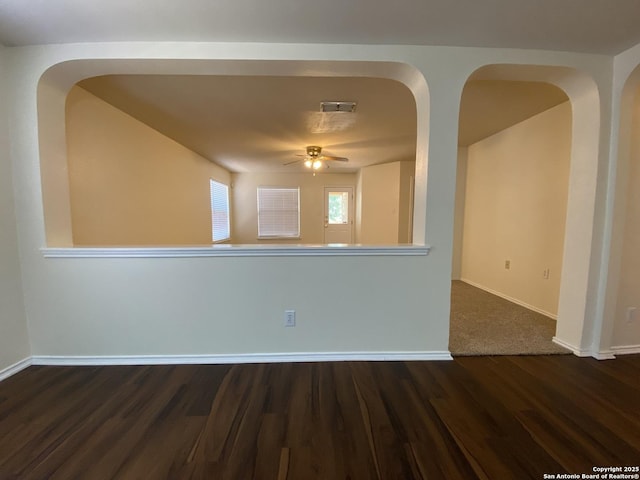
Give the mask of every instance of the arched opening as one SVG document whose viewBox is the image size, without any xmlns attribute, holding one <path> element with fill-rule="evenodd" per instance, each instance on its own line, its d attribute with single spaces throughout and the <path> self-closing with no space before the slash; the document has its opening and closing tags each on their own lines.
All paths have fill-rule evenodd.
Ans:
<svg viewBox="0 0 640 480">
<path fill-rule="evenodd" d="M 640 241 L 640 65 L 634 69 L 625 83 L 620 100 L 620 116 L 616 173 L 615 197 L 609 270 L 608 295 L 609 300 L 604 318 L 609 321 L 602 329 L 611 337 L 611 349 L 615 354 L 638 353 L 640 349 L 640 278 L 637 273 L 640 269 L 640 257 L 637 246 Z"/>
<path fill-rule="evenodd" d="M 598 124 L 599 110 L 597 91 L 593 82 L 569 68 L 495 65 L 481 68 L 469 78 L 462 98 L 461 109 L 454 250 L 450 347 L 453 354 L 526 354 L 567 353 L 566 347 L 581 355 L 591 236 L 583 234 L 591 231 L 595 190 Z M 482 128 L 476 128 L 469 122 L 475 117 L 483 119 Z M 576 241 L 580 243 L 581 256 L 574 251 Z"/>
<path fill-rule="evenodd" d="M 393 210 L 398 218 L 387 218 L 377 230 L 386 231 L 390 221 L 395 221 L 396 229 L 395 241 L 382 241 L 376 236 L 369 238 L 360 226 L 360 218 L 375 209 L 375 205 L 369 205 L 362 194 L 365 175 L 352 172 L 353 180 L 348 186 L 354 194 L 352 200 L 356 204 L 351 221 L 354 225 L 352 241 L 343 243 L 424 245 L 424 214 L 426 206 L 426 140 L 428 129 L 424 127 L 428 120 L 428 94 L 425 80 L 417 70 L 405 64 L 378 62 L 304 62 L 296 61 L 280 62 L 222 61 L 194 62 L 176 61 L 152 62 L 138 61 L 104 62 L 87 60 L 68 62 L 54 66 L 43 75 L 38 91 L 42 182 L 47 246 L 60 247 L 109 245 L 120 246 L 163 244 L 167 245 L 180 244 L 180 240 L 174 241 L 170 235 L 161 241 L 144 238 L 144 227 L 140 232 L 141 242 L 100 241 L 100 236 L 93 235 L 103 221 L 83 222 L 90 225 L 82 231 L 90 241 L 80 241 L 77 226 L 85 220 L 93 218 L 93 212 L 81 207 L 88 204 L 85 197 L 87 180 L 85 165 L 79 168 L 68 163 L 77 149 L 94 148 L 86 142 L 70 142 L 65 133 L 64 115 L 68 92 L 78 81 L 88 78 L 89 86 L 93 75 L 117 74 L 122 77 L 139 78 L 152 75 L 156 79 L 173 77 L 188 82 L 197 79 L 234 79 L 270 82 L 294 82 L 302 80 L 330 84 L 332 80 L 349 82 L 360 85 L 367 81 L 400 85 L 412 98 L 413 119 L 409 136 L 411 152 L 401 158 L 385 157 L 382 144 L 379 149 L 385 164 L 392 162 L 397 174 L 399 185 L 397 195 L 389 201 L 399 204 Z M 309 209 L 320 220 L 306 230 L 314 232 L 303 239 L 293 238 L 289 243 L 315 244 L 332 243 L 322 240 L 322 215 L 315 206 Z M 241 232 L 241 227 L 250 215 L 238 216 L 236 232 L 241 240 L 233 243 L 258 243 L 251 226 Z M 234 179 L 233 172 L 215 172 L 210 176 L 223 176 L 225 184 L 243 186 L 249 183 L 263 184 L 265 180 L 245 179 Z M 205 244 L 211 225 L 200 225 L 199 232 L 183 238 L 195 238 L 189 244 Z M 93 97 L 74 88 L 73 105 L 89 104 Z M 103 204 L 108 207 L 114 189 L 105 186 Z M 334 174 L 335 179 L 327 180 L 333 186 L 348 182 Z M 238 200 L 245 200 L 251 195 L 244 195 L 239 188 L 233 193 Z M 363 139 L 375 147 L 382 138 Z M 277 161 L 284 163 L 291 159 L 284 154 Z M 279 178 L 268 180 L 281 186 L 284 182 Z M 108 175 L 96 175 L 101 178 L 120 174 L 110 170 Z M 388 180 L 387 171 L 375 176 Z M 99 188 L 92 188 L 88 193 L 93 196 Z M 81 118 L 74 126 L 87 124 Z M 300 203 L 310 203 L 301 194 Z M 81 132 L 75 138 L 88 138 Z M 126 208 L 128 201 L 123 198 L 122 207 Z M 209 169 L 205 166 L 202 174 L 206 176 Z M 284 140 L 290 132 L 281 132 Z M 185 218 L 178 211 L 176 219 Z M 105 166 L 104 162 L 96 161 L 96 165 Z M 305 219 L 301 218 L 301 226 L 305 225 Z M 98 186 L 102 180 L 95 178 Z M 99 90 L 100 84 L 92 85 Z M 111 154 L 102 152 L 106 158 Z M 295 159 L 292 149 L 289 153 Z"/>
</svg>

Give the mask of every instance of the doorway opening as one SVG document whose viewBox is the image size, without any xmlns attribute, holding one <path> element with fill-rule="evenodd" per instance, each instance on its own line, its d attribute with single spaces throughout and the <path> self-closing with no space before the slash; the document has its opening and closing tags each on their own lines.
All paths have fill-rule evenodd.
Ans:
<svg viewBox="0 0 640 480">
<path fill-rule="evenodd" d="M 637 247 L 640 236 L 640 65 L 631 72 L 624 86 L 622 93 L 618 147 L 618 154 L 615 193 L 616 191 L 613 231 L 610 254 L 608 288 L 611 300 L 606 306 L 605 317 L 613 320 L 601 338 L 601 345 L 607 348 L 609 343 L 614 355 L 640 353 L 640 328 L 638 324 L 640 300 L 640 278 L 637 273 L 640 267 L 640 254 Z"/>
<path fill-rule="evenodd" d="M 324 187 L 324 244 L 349 244 L 353 242 L 354 218 L 354 196 L 352 187 Z"/>
<path fill-rule="evenodd" d="M 568 97 L 561 89 L 548 83 L 483 78 L 478 80 L 472 76 L 466 84 L 461 100 L 451 301 L 450 351 L 455 355 L 540 354 L 570 353 L 566 349 L 554 343 L 562 273 L 572 140 L 572 108 Z"/>
</svg>

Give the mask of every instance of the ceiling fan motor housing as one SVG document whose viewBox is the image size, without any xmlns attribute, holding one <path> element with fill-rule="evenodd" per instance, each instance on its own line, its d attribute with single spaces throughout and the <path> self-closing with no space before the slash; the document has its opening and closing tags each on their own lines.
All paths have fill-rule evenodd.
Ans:
<svg viewBox="0 0 640 480">
<path fill-rule="evenodd" d="M 319 146 L 307 146 L 306 151 L 307 151 L 307 155 L 314 158 L 319 156 L 321 152 L 322 148 Z"/>
</svg>

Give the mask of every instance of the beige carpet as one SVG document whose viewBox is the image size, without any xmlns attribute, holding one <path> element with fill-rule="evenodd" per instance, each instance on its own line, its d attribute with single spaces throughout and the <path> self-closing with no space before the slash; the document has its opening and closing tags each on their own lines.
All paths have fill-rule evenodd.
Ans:
<svg viewBox="0 0 640 480">
<path fill-rule="evenodd" d="M 548 317 L 532 311 L 460 281 L 452 281 L 451 306 L 450 350 L 453 355 L 518 355 L 541 354 L 566 354 L 571 352 L 551 342 L 555 332 L 556 322 Z"/>
</svg>

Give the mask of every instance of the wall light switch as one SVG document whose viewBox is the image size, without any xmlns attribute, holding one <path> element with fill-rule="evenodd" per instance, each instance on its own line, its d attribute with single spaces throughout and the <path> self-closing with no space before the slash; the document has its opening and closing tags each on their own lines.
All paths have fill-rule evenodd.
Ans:
<svg viewBox="0 0 640 480">
<path fill-rule="evenodd" d="M 627 323 L 632 323 L 636 320 L 637 314 L 637 308 L 635 307 L 628 307 L 627 310 L 626 319 Z"/>
</svg>

